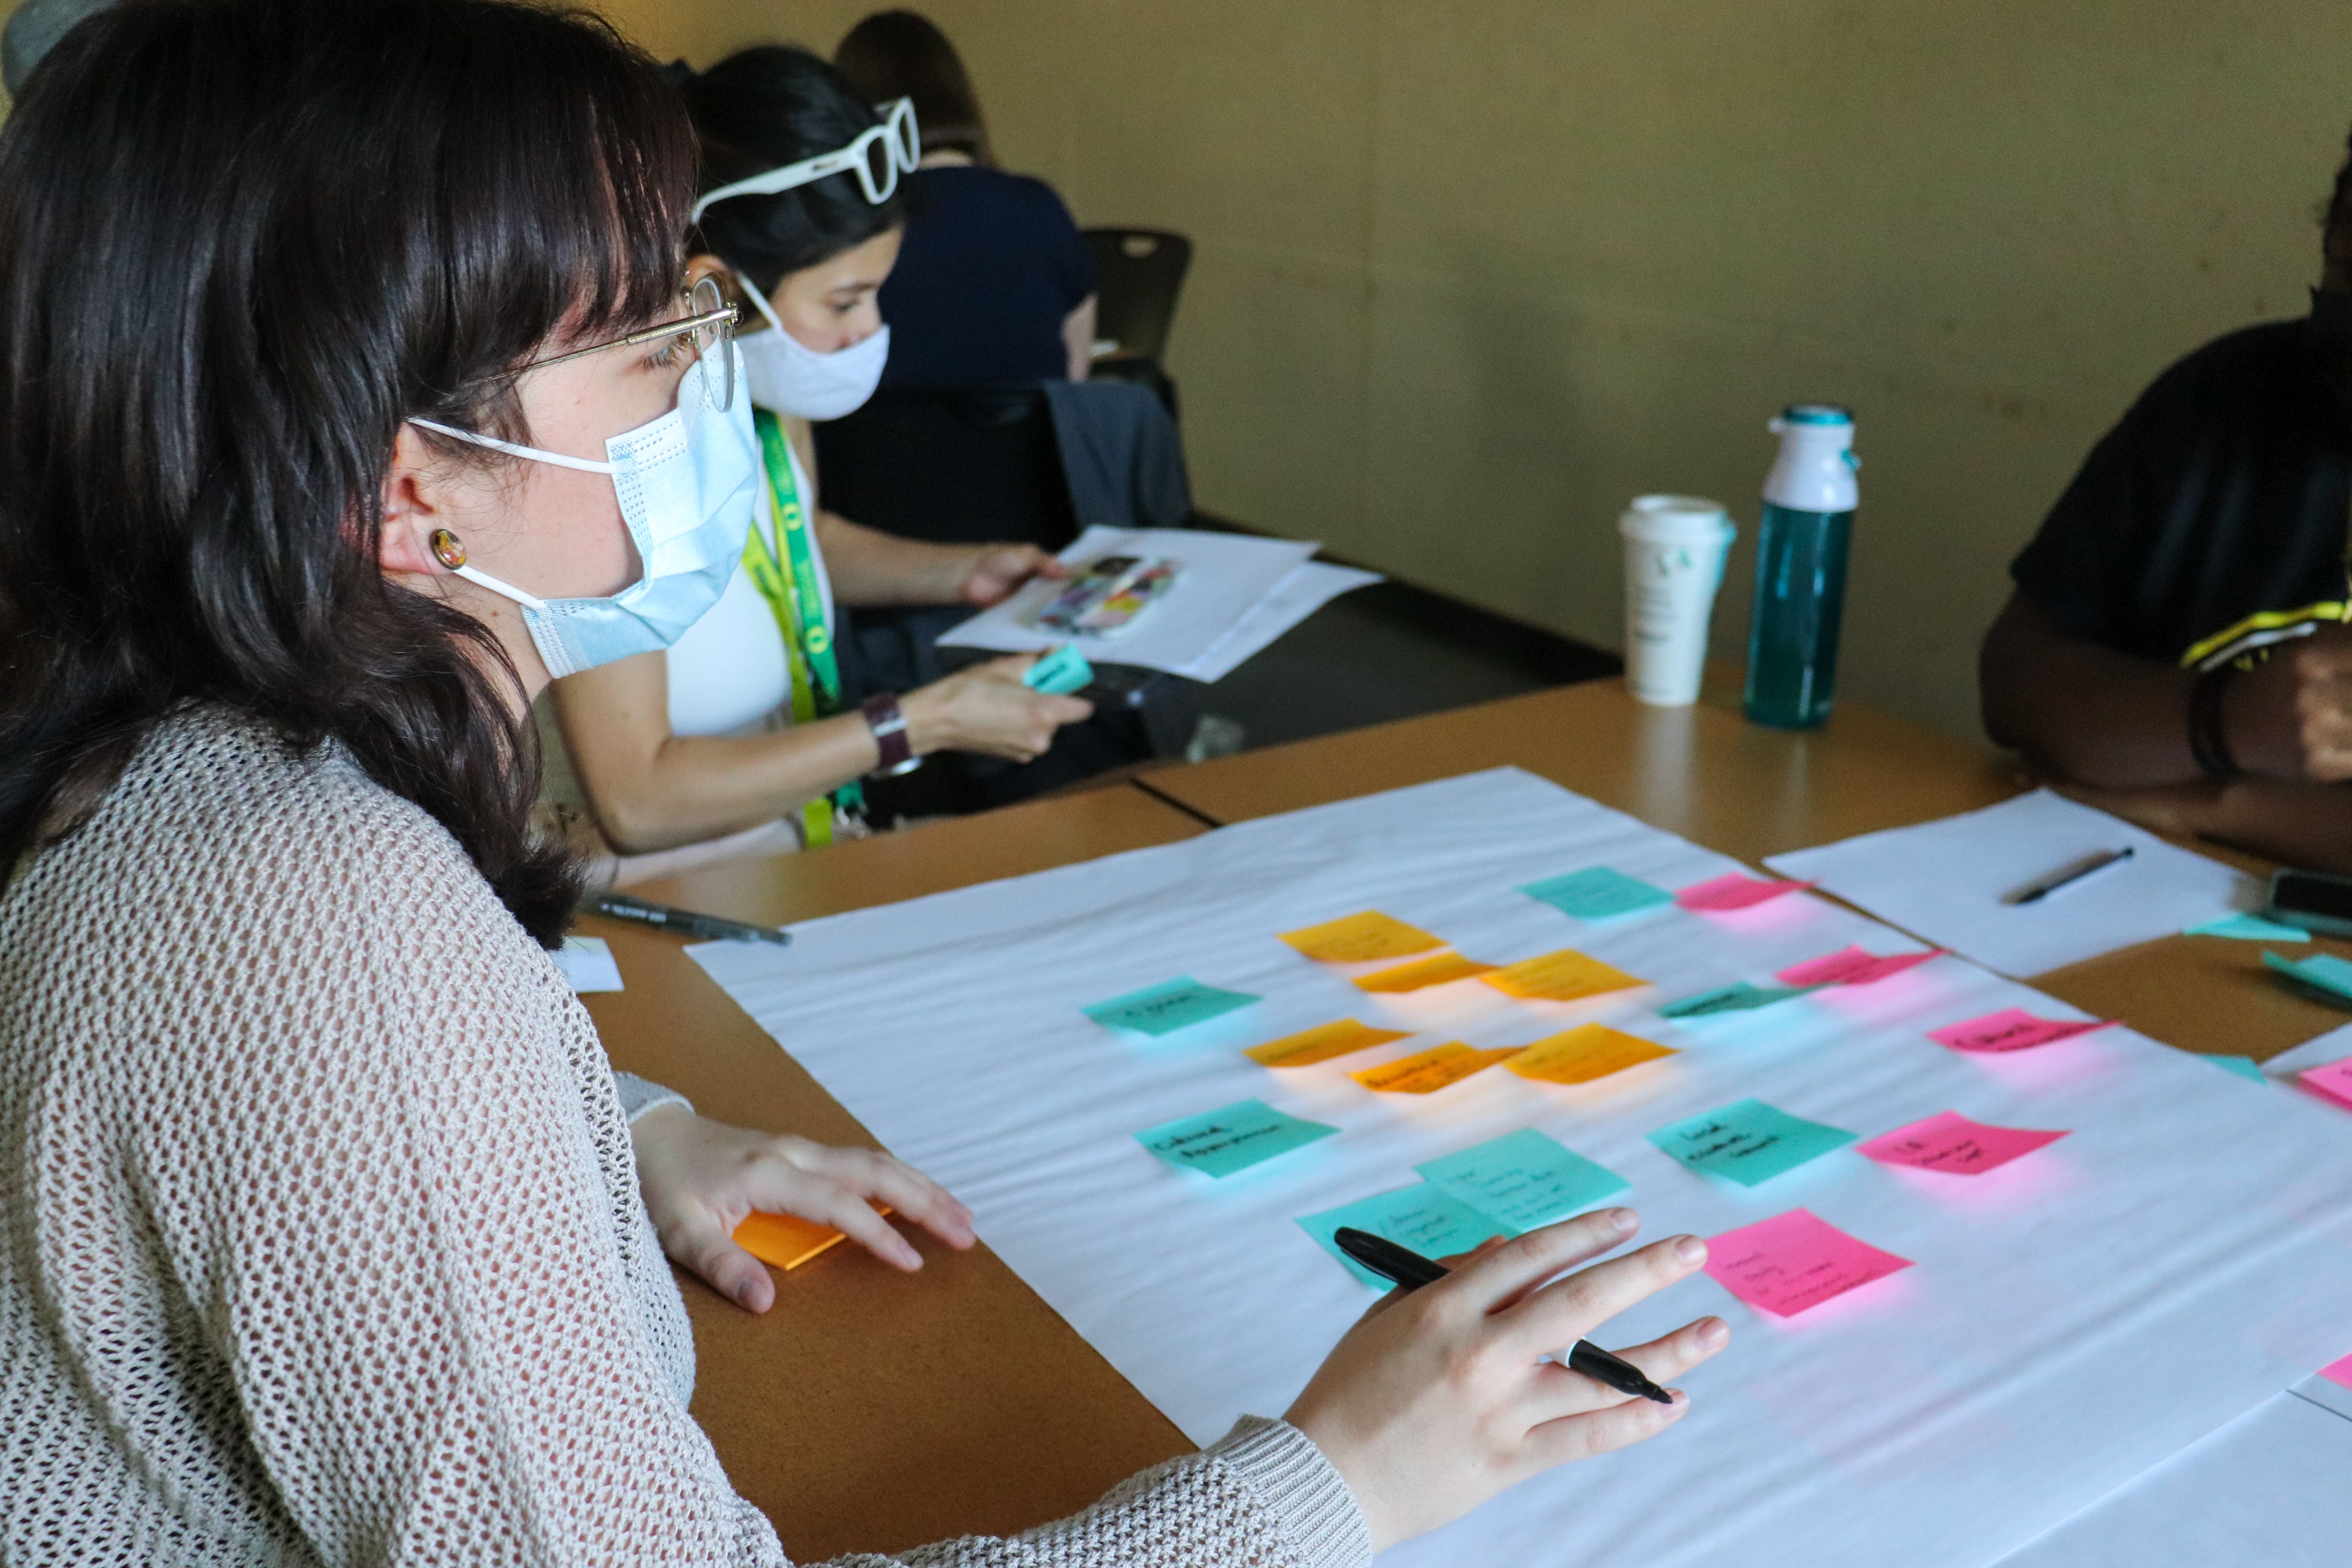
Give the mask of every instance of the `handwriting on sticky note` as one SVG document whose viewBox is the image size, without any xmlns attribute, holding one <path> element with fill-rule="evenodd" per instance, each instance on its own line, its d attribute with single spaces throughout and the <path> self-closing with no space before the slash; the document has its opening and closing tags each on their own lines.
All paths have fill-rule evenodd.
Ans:
<svg viewBox="0 0 2352 1568">
<path fill-rule="evenodd" d="M 1134 1031 L 1155 1037 L 1163 1036 L 1255 1003 L 1259 997 L 1208 985 L 1186 975 L 1082 1008 L 1086 1015 L 1106 1026 Z"/>
<path fill-rule="evenodd" d="M 1953 1049 L 1981 1053 L 2002 1053 L 2042 1046 L 2107 1026 L 2109 1021 L 2050 1020 L 2035 1016 L 2017 1008 L 2009 1009 L 1928 1031 L 1929 1037 Z"/>
<path fill-rule="evenodd" d="M 1730 873 L 1679 890 L 1674 900 L 1684 910 L 1723 912 L 1745 910 L 1813 885 L 1808 882 L 1755 879 L 1738 873 Z"/>
<path fill-rule="evenodd" d="M 763 1262 L 787 1270 L 800 1267 L 846 1238 L 845 1232 L 826 1225 L 789 1215 L 753 1211 L 731 1234 L 736 1244 Z M 888 1205 L 875 1201 L 871 1205 L 881 1215 L 890 1214 Z"/>
<path fill-rule="evenodd" d="M 2352 1002 L 2352 963 L 2327 953 L 2318 953 L 2298 961 L 2286 959 L 2266 951 L 2263 956 L 2268 967 L 2302 984 L 2322 993 L 2326 998 L 2338 1003 Z"/>
<path fill-rule="evenodd" d="M 1170 1164 L 1222 1178 L 1336 1133 L 1336 1127 L 1297 1118 L 1253 1098 L 1205 1112 L 1168 1121 L 1134 1135 L 1148 1151 Z"/>
<path fill-rule="evenodd" d="M 1757 1009 L 1810 993 L 1812 987 L 1759 987 L 1743 981 L 1691 995 L 1663 1005 L 1658 1010 L 1662 1016 L 1676 1019 L 1701 1017 Z"/>
<path fill-rule="evenodd" d="M 1352 1018 L 1327 1024 L 1249 1048 L 1244 1054 L 1265 1067 L 1282 1068 L 1305 1067 L 1408 1037 L 1406 1032 L 1372 1027 Z"/>
<path fill-rule="evenodd" d="M 1706 1272 L 1746 1303 L 1777 1316 L 1790 1317 L 1853 1289 L 1913 1266 L 1910 1260 L 1865 1244 L 1801 1208 L 1709 1238 Z"/>
<path fill-rule="evenodd" d="M 1356 1071 L 1349 1075 L 1368 1088 L 1381 1092 L 1427 1094 L 1451 1085 L 1515 1055 L 1516 1047 L 1479 1051 L 1459 1042 L 1451 1042 L 1376 1067 Z"/>
<path fill-rule="evenodd" d="M 1397 993 L 1411 992 L 1485 973 L 1496 967 L 1449 951 L 1358 977 L 1353 983 L 1363 990 L 1375 993 Z"/>
<path fill-rule="evenodd" d="M 1591 1082 L 1646 1061 L 1675 1054 L 1673 1049 L 1598 1023 L 1589 1023 L 1531 1043 L 1508 1059 L 1507 1069 L 1522 1078 L 1564 1084 Z"/>
<path fill-rule="evenodd" d="M 1747 1099 L 1647 1134 L 1653 1144 L 1690 1169 L 1727 1178 L 1752 1187 L 1855 1141 L 1854 1133 L 1791 1115 L 1759 1100 Z"/>
<path fill-rule="evenodd" d="M 1941 950 L 1876 956 L 1854 944 L 1841 951 L 1780 970 L 1775 977 L 1790 986 L 1866 985 L 1906 971 L 1940 955 Z"/>
<path fill-rule="evenodd" d="M 2069 1135 L 2063 1131 L 2040 1131 L 1980 1124 L 1949 1110 L 1860 1143 L 1857 1152 L 1874 1160 L 1949 1174 L 1973 1175 L 1992 1170 Z"/>
<path fill-rule="evenodd" d="M 2301 1081 L 2320 1094 L 2352 1108 L 2352 1058 L 2303 1072 L 2298 1075 Z"/>
<path fill-rule="evenodd" d="M 1440 1186 L 1516 1235 L 1567 1217 L 1631 1187 L 1629 1183 L 1614 1173 L 1571 1152 L 1540 1131 L 1530 1128 L 1499 1137 L 1415 1167 L 1426 1181 Z"/>
<path fill-rule="evenodd" d="M 1334 1238 L 1339 1228 L 1349 1227 L 1366 1230 L 1428 1258 L 1441 1258 L 1469 1251 L 1489 1238 L 1507 1234 L 1504 1227 L 1437 1185 L 1423 1183 L 1377 1194 L 1339 1207 L 1298 1218 L 1296 1222 L 1361 1282 L 1376 1289 L 1387 1289 L 1391 1283 L 1354 1262 L 1339 1249 Z"/>
<path fill-rule="evenodd" d="M 1278 934 L 1278 939 L 1310 959 L 1330 963 L 1351 963 L 1399 958 L 1424 952 L 1444 945 L 1442 939 L 1377 910 L 1366 910 L 1344 918 Z"/>
<path fill-rule="evenodd" d="M 1574 950 L 1561 950 L 1519 962 L 1483 975 L 1484 983 L 1521 999 L 1569 1002 L 1643 985 L 1648 983 Z"/>
<path fill-rule="evenodd" d="M 1671 902 L 1674 895 L 1651 884 L 1605 867 L 1596 867 L 1525 885 L 1517 889 L 1576 919 L 1588 921 L 1607 919 Z"/>
</svg>

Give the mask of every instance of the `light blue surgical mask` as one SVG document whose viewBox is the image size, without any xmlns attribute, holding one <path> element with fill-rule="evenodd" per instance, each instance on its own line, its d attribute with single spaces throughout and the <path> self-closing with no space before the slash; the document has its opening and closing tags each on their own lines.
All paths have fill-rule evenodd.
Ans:
<svg viewBox="0 0 2352 1568">
<path fill-rule="evenodd" d="M 542 600 L 470 566 L 444 559 L 459 576 L 519 603 L 531 637 L 551 677 L 560 678 L 644 652 L 667 648 L 718 602 L 735 569 L 752 521 L 761 471 L 749 400 L 731 396 L 719 406 L 706 361 L 698 360 L 681 379 L 677 407 L 655 421 L 607 439 L 608 461 L 601 463 L 503 441 L 419 418 L 410 422 L 453 438 L 536 461 L 610 476 L 644 570 L 638 580 L 613 596 Z"/>
</svg>

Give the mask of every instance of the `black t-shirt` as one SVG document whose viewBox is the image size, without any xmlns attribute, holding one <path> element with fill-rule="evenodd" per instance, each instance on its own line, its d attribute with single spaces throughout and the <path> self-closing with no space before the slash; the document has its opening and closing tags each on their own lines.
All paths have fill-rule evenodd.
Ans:
<svg viewBox="0 0 2352 1568">
<path fill-rule="evenodd" d="M 2352 504 L 2352 417 L 2347 417 L 2347 365 L 2352 365 L 2352 297 L 2315 295 L 2312 318 L 2246 328 L 2208 344 L 2165 371 L 2094 450 L 2011 572 L 2021 592 L 2071 633 L 2121 651 L 2169 663 L 2190 662 L 2236 639 L 2260 616 L 2341 618 L 2347 597 L 2347 506 Z"/>
<path fill-rule="evenodd" d="M 917 171 L 910 176 L 909 216 L 898 263 L 879 293 L 879 307 L 891 330 L 891 350 L 881 384 L 888 387 L 950 388 L 1065 378 L 1069 367 L 1062 330 L 1065 318 L 1096 290 L 1093 260 L 1071 216 L 1051 186 L 1034 178 L 982 167 L 947 166 Z"/>
</svg>

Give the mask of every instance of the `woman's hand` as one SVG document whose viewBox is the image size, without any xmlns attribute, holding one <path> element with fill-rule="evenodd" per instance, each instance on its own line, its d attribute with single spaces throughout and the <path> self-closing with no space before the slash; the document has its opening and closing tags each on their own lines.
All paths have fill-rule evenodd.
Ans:
<svg viewBox="0 0 2352 1568">
<path fill-rule="evenodd" d="M 1677 1237 L 1546 1284 L 1561 1271 L 1631 1239 L 1640 1222 L 1632 1210 L 1613 1209 L 1585 1215 L 1469 1254 L 1446 1279 L 1413 1291 L 1393 1290 L 1343 1338 L 1286 1415 L 1338 1468 L 1365 1511 L 1375 1552 L 1448 1522 L 1511 1486 L 1549 1468 L 1643 1441 L 1680 1419 L 1689 1404 L 1678 1390 L 1671 1405 L 1622 1394 L 1542 1356 L 1565 1353 L 1610 1318 L 1695 1272 L 1706 1259 L 1706 1245 L 1696 1237 Z M 1662 1385 L 1724 1348 L 1730 1333 L 1723 1321 L 1707 1316 L 1646 1344 L 1617 1352 Z"/>
<path fill-rule="evenodd" d="M 892 1266 L 909 1271 L 921 1268 L 921 1256 L 869 1204 L 877 1198 L 959 1250 L 974 1245 L 970 1211 L 929 1177 L 887 1154 L 865 1149 L 824 1146 L 795 1136 L 769 1134 L 714 1122 L 674 1103 L 644 1112 L 631 1127 L 642 1195 L 667 1255 L 751 1312 L 765 1312 L 774 1300 L 774 1284 L 765 1266 L 732 1242 L 732 1231 L 753 1211 L 785 1214 L 837 1228 Z"/>
<path fill-rule="evenodd" d="M 1023 685 L 1021 677 L 1038 657 L 1024 654 L 973 666 L 899 699 L 910 747 L 917 756 L 941 750 L 974 752 L 1026 763 L 1048 749 L 1057 728 L 1089 718 L 1093 705 L 1078 698 L 1044 694 Z"/>
<path fill-rule="evenodd" d="M 1070 568 L 1050 553 L 1028 543 L 974 546 L 967 550 L 955 597 L 971 605 L 984 606 L 1000 602 L 1034 576 L 1056 580 L 1068 578 Z"/>
</svg>

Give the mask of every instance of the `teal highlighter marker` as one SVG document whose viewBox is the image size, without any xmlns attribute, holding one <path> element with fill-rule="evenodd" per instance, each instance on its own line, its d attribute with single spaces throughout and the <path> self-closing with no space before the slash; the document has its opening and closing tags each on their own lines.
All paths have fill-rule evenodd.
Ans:
<svg viewBox="0 0 2352 1568">
<path fill-rule="evenodd" d="M 1094 669 L 1074 644 L 1065 644 L 1034 664 L 1023 675 L 1024 685 L 1048 695 L 1066 695 L 1078 691 L 1094 681 Z"/>
</svg>

